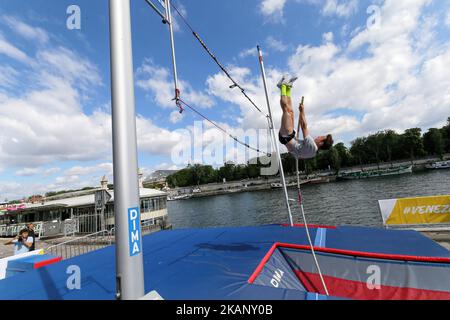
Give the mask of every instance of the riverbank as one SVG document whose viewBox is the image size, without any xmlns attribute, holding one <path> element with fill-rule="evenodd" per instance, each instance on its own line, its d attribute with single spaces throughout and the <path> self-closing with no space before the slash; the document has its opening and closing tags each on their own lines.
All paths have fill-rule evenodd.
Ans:
<svg viewBox="0 0 450 320">
<path fill-rule="evenodd" d="M 282 188 L 279 176 L 266 179 L 244 180 L 245 181 L 217 184 L 201 185 L 195 188 L 181 188 L 173 189 L 168 191 L 169 200 L 175 200 L 174 197 L 182 196 L 184 195 L 187 197 L 179 200 L 185 200 L 191 198 L 200 198 L 240 193 L 263 191 Z M 300 183 L 302 185 L 313 184 L 328 183 L 335 180 L 335 177 L 319 177 L 315 176 L 313 177 L 302 177 Z M 297 187 L 297 176 L 288 176 L 286 180 L 288 188 Z"/>
<path fill-rule="evenodd" d="M 397 161 L 390 163 L 380 163 L 379 165 L 375 164 L 366 165 L 349 167 L 341 168 L 340 171 L 343 172 L 352 172 L 364 170 L 364 171 L 375 170 L 379 168 L 382 169 L 387 169 L 393 167 L 408 166 L 412 165 L 414 172 L 420 172 L 427 171 L 426 165 L 433 162 L 441 161 L 441 159 L 437 157 L 426 157 L 428 158 L 418 159 L 413 161 L 409 160 Z M 450 157 L 448 154 L 446 158 Z"/>
<path fill-rule="evenodd" d="M 186 195 L 185 199 L 190 198 L 198 198 L 216 196 L 236 193 L 253 192 L 273 189 L 273 185 L 278 184 L 281 188 L 279 175 L 264 178 L 260 177 L 256 179 L 248 179 L 240 181 L 234 181 L 222 183 L 214 183 L 203 185 L 188 187 L 176 188 L 168 190 L 169 199 L 174 199 L 174 197 Z M 427 171 L 425 166 L 431 162 L 441 160 L 437 158 L 427 158 L 413 161 L 399 161 L 391 163 L 385 163 L 377 165 L 367 165 L 355 167 L 342 168 L 339 172 L 346 173 L 357 172 L 362 170 L 366 171 L 380 169 L 387 169 L 392 167 L 409 166 L 413 165 L 413 172 L 416 173 Z M 337 175 L 329 171 L 325 171 L 307 175 L 301 174 L 301 185 L 312 184 L 316 184 L 334 182 L 337 180 Z M 286 183 L 292 187 L 296 187 L 297 181 L 296 175 L 286 175 Z"/>
</svg>

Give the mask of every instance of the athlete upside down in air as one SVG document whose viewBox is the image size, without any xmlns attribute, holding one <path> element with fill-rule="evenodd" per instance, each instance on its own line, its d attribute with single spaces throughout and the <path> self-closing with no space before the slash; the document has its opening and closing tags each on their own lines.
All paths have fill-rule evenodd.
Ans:
<svg viewBox="0 0 450 320">
<path fill-rule="evenodd" d="M 303 134 L 304 140 L 297 140 L 294 128 L 294 112 L 292 107 L 291 90 L 294 83 L 297 79 L 296 77 L 290 78 L 284 75 L 278 85 L 281 90 L 281 102 L 280 102 L 283 113 L 281 127 L 279 134 L 279 139 L 282 144 L 285 145 L 291 154 L 300 159 L 307 159 L 314 158 L 320 150 L 328 150 L 332 147 L 334 143 L 332 135 L 322 136 L 313 139 L 309 132 L 305 114 L 303 100 L 299 107 L 300 111 L 300 123 Z"/>
</svg>

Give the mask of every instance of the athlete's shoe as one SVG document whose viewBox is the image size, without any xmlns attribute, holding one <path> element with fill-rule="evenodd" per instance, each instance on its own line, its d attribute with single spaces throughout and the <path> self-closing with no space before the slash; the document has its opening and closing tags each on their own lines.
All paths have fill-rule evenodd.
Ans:
<svg viewBox="0 0 450 320">
<path fill-rule="evenodd" d="M 288 75 L 284 75 L 277 85 L 277 87 L 281 89 L 281 86 L 284 85 L 285 85 L 292 88 L 293 86 L 293 85 L 298 78 L 299 77 L 291 77 Z"/>
<path fill-rule="evenodd" d="M 298 78 L 299 77 L 293 76 L 294 77 L 290 78 L 290 80 L 285 83 L 287 86 L 292 88 L 293 86 L 293 85 Z"/>
<path fill-rule="evenodd" d="M 287 85 L 286 84 L 289 78 L 289 75 L 283 75 L 283 76 L 279 82 L 278 81 L 277 87 L 281 89 L 282 84 L 283 85 Z"/>
</svg>

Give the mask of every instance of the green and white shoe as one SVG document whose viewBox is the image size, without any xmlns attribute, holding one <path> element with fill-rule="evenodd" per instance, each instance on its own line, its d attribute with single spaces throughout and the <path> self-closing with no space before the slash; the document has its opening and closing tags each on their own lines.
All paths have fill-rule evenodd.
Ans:
<svg viewBox="0 0 450 320">
<path fill-rule="evenodd" d="M 298 80 L 298 77 L 294 76 L 291 78 L 290 79 L 290 80 L 285 83 L 288 87 L 292 88 L 296 80 Z"/>
<path fill-rule="evenodd" d="M 284 75 L 277 85 L 277 87 L 281 89 L 282 84 L 283 85 L 287 85 L 285 86 L 292 88 L 293 86 L 293 85 L 298 78 L 299 77 L 291 77 L 288 75 Z"/>
<path fill-rule="evenodd" d="M 289 75 L 283 75 L 283 76 L 279 82 L 278 81 L 277 87 L 281 89 L 282 85 L 286 85 L 287 82 L 289 78 Z"/>
</svg>

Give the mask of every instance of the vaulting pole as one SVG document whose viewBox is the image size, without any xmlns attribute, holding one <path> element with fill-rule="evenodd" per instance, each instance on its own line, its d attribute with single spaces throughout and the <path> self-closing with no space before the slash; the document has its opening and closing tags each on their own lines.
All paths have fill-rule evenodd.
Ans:
<svg viewBox="0 0 450 320">
<path fill-rule="evenodd" d="M 180 90 L 178 84 L 178 78 L 177 67 L 176 56 L 174 39 L 173 24 L 171 10 L 171 5 L 170 0 L 165 0 L 166 18 L 168 22 L 169 26 L 170 40 L 171 44 L 172 56 L 173 69 L 175 88 L 175 100 L 178 100 L 180 97 Z"/>
<path fill-rule="evenodd" d="M 309 228 L 304 209 L 303 198 L 301 188 L 300 178 L 299 165 L 299 157 L 296 160 L 297 183 L 298 193 L 298 199 L 302 216 L 303 221 L 305 226 L 305 229 L 310 247 L 311 252 L 323 287 L 325 292 L 327 296 L 329 296 L 329 292 L 322 273 L 315 251 L 310 235 Z M 299 118 L 296 137 L 298 141 L 300 138 L 300 132 L 302 128 L 301 125 L 301 114 Z M 302 106 L 304 103 L 304 97 L 302 97 L 301 104 Z"/>
<path fill-rule="evenodd" d="M 126 300 L 134 300 L 144 296 L 144 281 L 141 228 L 137 154 L 137 141 L 132 50 L 130 0 L 110 0 L 110 23 L 112 99 L 113 158 L 114 176 L 114 198 L 116 250 L 116 285 L 117 299 Z"/>
<path fill-rule="evenodd" d="M 290 206 L 288 192 L 287 188 L 286 183 L 280 150 L 278 145 L 278 141 L 273 121 L 268 91 L 267 84 L 265 69 L 264 65 L 263 56 L 260 46 L 256 46 L 258 51 L 261 70 L 262 78 L 264 86 L 268 110 L 268 114 L 267 121 L 268 119 L 269 130 L 271 131 L 272 143 L 276 152 L 277 157 L 279 164 L 281 179 L 283 187 L 287 209 L 289 217 L 290 224 L 293 228 L 294 224 Z"/>
</svg>

